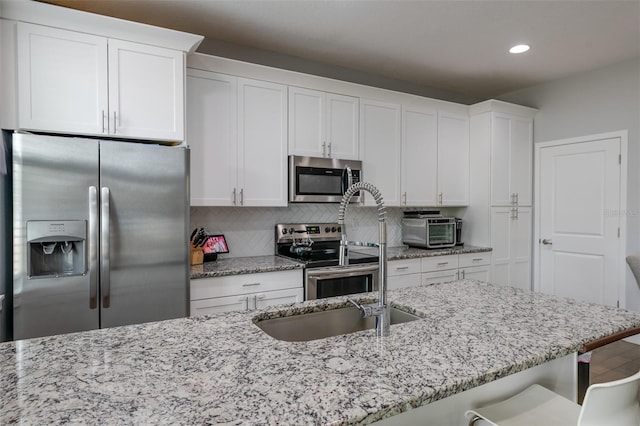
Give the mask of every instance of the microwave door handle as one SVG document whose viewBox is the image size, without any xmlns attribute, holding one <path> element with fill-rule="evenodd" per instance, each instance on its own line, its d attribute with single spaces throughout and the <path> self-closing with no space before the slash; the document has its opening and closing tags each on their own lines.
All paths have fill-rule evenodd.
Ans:
<svg viewBox="0 0 640 426">
<path fill-rule="evenodd" d="M 343 182 L 346 182 L 346 187 L 343 188 L 343 195 L 353 184 L 353 176 L 351 168 L 349 166 L 345 166 L 344 170 L 343 171 Z M 346 174 L 346 179 L 344 179 L 344 178 Z"/>
</svg>

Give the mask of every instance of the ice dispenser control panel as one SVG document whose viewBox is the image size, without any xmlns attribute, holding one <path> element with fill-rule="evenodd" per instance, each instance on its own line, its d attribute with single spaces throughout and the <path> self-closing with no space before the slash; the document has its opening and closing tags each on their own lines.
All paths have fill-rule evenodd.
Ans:
<svg viewBox="0 0 640 426">
<path fill-rule="evenodd" d="M 86 238 L 86 221 L 82 220 L 75 221 L 27 221 L 27 266 L 29 278 L 48 278 L 61 276 L 82 275 L 86 273 L 85 264 L 87 243 Z"/>
</svg>

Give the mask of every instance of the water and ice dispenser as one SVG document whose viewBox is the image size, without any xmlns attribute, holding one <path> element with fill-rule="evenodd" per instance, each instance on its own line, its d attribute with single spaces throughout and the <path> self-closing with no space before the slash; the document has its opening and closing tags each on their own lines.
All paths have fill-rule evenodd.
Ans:
<svg viewBox="0 0 640 426">
<path fill-rule="evenodd" d="M 82 220 L 75 221 L 27 221 L 27 265 L 29 278 L 47 278 L 59 276 L 81 275 L 86 272 L 85 265 L 87 243 L 86 238 L 86 221 Z"/>
</svg>

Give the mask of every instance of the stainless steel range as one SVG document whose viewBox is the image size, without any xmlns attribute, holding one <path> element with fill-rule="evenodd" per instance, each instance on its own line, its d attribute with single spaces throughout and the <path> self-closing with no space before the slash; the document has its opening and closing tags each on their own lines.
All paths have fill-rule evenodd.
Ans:
<svg viewBox="0 0 640 426">
<path fill-rule="evenodd" d="M 338 267 L 341 229 L 337 223 L 311 223 L 299 224 L 276 224 L 275 229 L 275 251 L 277 255 L 305 263 L 305 300 L 316 299 L 365 292 L 375 291 L 378 287 L 378 254 L 371 254 L 349 250 L 349 267 Z"/>
</svg>

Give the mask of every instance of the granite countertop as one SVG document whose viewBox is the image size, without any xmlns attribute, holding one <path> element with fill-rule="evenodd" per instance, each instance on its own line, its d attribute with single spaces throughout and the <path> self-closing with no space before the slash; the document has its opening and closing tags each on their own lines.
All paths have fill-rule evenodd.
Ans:
<svg viewBox="0 0 640 426">
<path fill-rule="evenodd" d="M 301 269 L 305 266 L 302 263 L 292 260 L 277 256 L 257 256 L 253 257 L 244 257 L 223 259 L 198 265 L 191 265 L 191 279 L 255 273 L 280 271 L 296 269 Z"/>
<path fill-rule="evenodd" d="M 198 265 L 192 265 L 190 275 L 191 279 L 255 273 L 279 271 L 304 268 L 304 264 L 283 257 L 267 255 L 268 256 L 244 257 L 223 259 Z M 491 251 L 491 248 L 467 245 L 443 249 L 429 249 L 411 248 L 406 246 L 392 247 L 387 249 L 388 260 L 394 260 L 448 255 Z M 351 250 L 353 251 L 376 254 L 378 249 L 370 249 L 359 247 Z"/>
<path fill-rule="evenodd" d="M 388 291 L 391 304 L 415 313 L 422 319 L 392 326 L 390 336 L 379 340 L 371 330 L 306 342 L 277 341 L 262 332 L 253 322 L 257 318 L 265 318 L 348 305 L 344 297 L 320 300 L 250 312 L 235 312 L 207 317 L 187 318 L 0 344 L 0 423 L 50 424 L 69 423 L 96 424 L 348 424 L 367 423 L 408 410 L 574 352 L 585 343 L 640 324 L 640 314 L 476 281 L 462 281 Z"/>
</svg>

